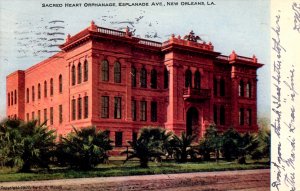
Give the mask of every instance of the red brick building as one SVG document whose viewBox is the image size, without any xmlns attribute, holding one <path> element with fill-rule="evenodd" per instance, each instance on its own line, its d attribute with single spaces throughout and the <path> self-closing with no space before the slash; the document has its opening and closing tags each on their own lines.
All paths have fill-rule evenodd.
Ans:
<svg viewBox="0 0 300 191">
<path fill-rule="evenodd" d="M 24 71 L 17 71 L 7 76 L 7 116 L 19 118 L 25 120 L 37 119 L 42 123 L 45 119 L 50 128 L 55 128 L 58 134 L 64 134 L 72 129 L 72 125 L 76 127 L 83 127 L 94 125 L 101 129 L 109 129 L 111 137 L 117 146 L 126 144 L 127 140 L 135 139 L 140 128 L 144 126 L 161 126 L 178 133 L 186 130 L 188 134 L 196 133 L 200 138 L 209 124 L 215 123 L 219 130 L 224 130 L 232 126 L 241 132 L 257 131 L 257 81 L 256 70 L 263 65 L 258 63 L 255 55 L 251 58 L 239 56 L 233 51 L 230 56 L 223 56 L 219 52 L 215 52 L 212 44 L 203 42 L 191 32 L 183 38 L 172 35 L 169 40 L 161 43 L 134 37 L 129 30 L 125 32 L 99 27 L 92 22 L 90 26 L 72 37 L 68 35 L 66 42 L 60 46 L 62 51 Z"/>
</svg>

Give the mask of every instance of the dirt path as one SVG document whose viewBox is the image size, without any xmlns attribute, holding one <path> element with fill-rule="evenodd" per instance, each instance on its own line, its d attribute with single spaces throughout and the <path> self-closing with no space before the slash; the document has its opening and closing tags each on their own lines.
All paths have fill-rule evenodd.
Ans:
<svg viewBox="0 0 300 191">
<path fill-rule="evenodd" d="M 121 191 L 125 190 L 134 191 L 144 190 L 142 191 L 153 190 L 176 191 L 193 191 L 197 190 L 202 191 L 221 191 L 225 190 L 254 191 L 260 191 L 269 190 L 270 180 L 270 169 L 265 169 L 263 170 L 246 170 L 234 171 L 212 172 L 187 173 L 181 174 L 148 175 L 101 178 L 88 178 L 70 179 L 56 180 L 34 181 L 10 182 L 0 183 L 0 190 L 19 190 L 30 191 L 34 190 L 36 191 L 51 190 L 60 191 L 58 190 L 91 191 Z"/>
</svg>

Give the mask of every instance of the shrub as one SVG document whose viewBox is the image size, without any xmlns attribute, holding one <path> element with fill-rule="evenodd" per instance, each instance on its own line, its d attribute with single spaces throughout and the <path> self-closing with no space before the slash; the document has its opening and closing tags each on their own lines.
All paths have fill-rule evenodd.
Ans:
<svg viewBox="0 0 300 191">
<path fill-rule="evenodd" d="M 83 170 L 88 170 L 103 162 L 108 159 L 107 151 L 112 149 L 111 143 L 113 142 L 109 138 L 109 131 L 96 131 L 96 127 L 89 127 L 87 128 L 83 128 L 79 130 L 73 127 L 74 131 L 70 133 L 65 137 L 63 137 L 61 142 L 58 144 L 57 153 L 58 162 L 62 165 L 69 165 L 72 167 L 77 168 Z"/>
<path fill-rule="evenodd" d="M 168 148 L 169 143 L 168 142 L 170 135 L 170 134 L 166 132 L 167 131 L 157 127 L 146 127 L 141 129 L 140 135 L 136 141 L 135 142 L 129 141 L 127 142 L 130 144 L 131 148 L 130 150 L 123 151 L 122 154 L 127 154 L 127 157 L 128 156 L 124 162 L 124 163 L 129 160 L 134 158 L 138 158 L 140 162 L 140 167 L 144 168 L 148 168 L 148 164 L 151 159 L 153 158 L 160 159 L 162 155 L 166 154 L 163 151 Z"/>
</svg>

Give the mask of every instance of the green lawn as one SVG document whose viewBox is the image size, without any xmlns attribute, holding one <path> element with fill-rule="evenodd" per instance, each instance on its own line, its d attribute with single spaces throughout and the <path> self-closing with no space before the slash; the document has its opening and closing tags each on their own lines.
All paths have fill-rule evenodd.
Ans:
<svg viewBox="0 0 300 191">
<path fill-rule="evenodd" d="M 123 162 L 119 160 L 110 161 L 110 164 L 102 164 L 98 166 L 94 169 L 89 171 L 78 171 L 69 169 L 57 168 L 52 168 L 50 172 L 42 171 L 38 171 L 31 173 L 20 173 L 16 172 L 16 169 L 0 168 L 0 182 L 15 181 L 43 180 L 56 179 L 76 178 L 97 177 L 120 176 L 136 175 L 178 173 L 193 172 L 223 171 L 228 170 L 236 170 L 259 169 L 270 168 L 270 164 L 263 160 L 259 162 L 250 161 L 246 164 L 242 165 L 235 162 L 230 162 L 220 161 L 219 163 L 213 162 L 191 162 L 183 164 L 172 162 L 167 162 L 157 163 L 151 162 L 149 168 L 145 169 L 139 167 L 138 161 L 131 161 L 127 163 L 123 164 Z"/>
</svg>

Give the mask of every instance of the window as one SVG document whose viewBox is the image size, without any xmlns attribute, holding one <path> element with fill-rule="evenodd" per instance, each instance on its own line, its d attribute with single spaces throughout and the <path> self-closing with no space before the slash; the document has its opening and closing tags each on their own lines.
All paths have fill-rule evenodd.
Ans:
<svg viewBox="0 0 300 191">
<path fill-rule="evenodd" d="M 194 81 L 194 88 L 196 89 L 200 89 L 201 87 L 201 76 L 199 71 L 198 70 L 195 72 Z"/>
<path fill-rule="evenodd" d="M 251 109 L 247 109 L 247 112 L 246 121 L 247 119 L 246 124 L 250 126 L 252 125 L 252 110 Z"/>
<path fill-rule="evenodd" d="M 225 125 L 225 110 L 224 106 L 221 106 L 220 109 L 220 125 Z"/>
<path fill-rule="evenodd" d="M 251 98 L 251 84 L 249 81 L 246 86 L 246 97 Z"/>
<path fill-rule="evenodd" d="M 44 119 L 46 126 L 47 124 L 47 119 L 48 121 L 47 114 L 47 109 L 45 107 L 44 112 Z"/>
<path fill-rule="evenodd" d="M 53 86 L 53 78 L 51 78 L 50 81 L 50 96 L 53 96 L 54 87 Z"/>
<path fill-rule="evenodd" d="M 63 121 L 63 110 L 62 105 L 59 105 L 59 123 L 61 124 Z"/>
<path fill-rule="evenodd" d="M 76 100 L 74 99 L 72 99 L 71 107 L 72 111 L 72 120 L 75 120 L 76 118 Z"/>
<path fill-rule="evenodd" d="M 121 83 L 121 66 L 119 62 L 115 62 L 114 67 L 114 82 L 117 83 Z"/>
<path fill-rule="evenodd" d="M 38 125 L 42 124 L 41 123 L 41 119 L 40 121 L 41 116 L 41 112 L 42 111 L 38 110 Z"/>
<path fill-rule="evenodd" d="M 39 82 L 38 87 L 38 99 L 41 99 L 41 86 Z"/>
<path fill-rule="evenodd" d="M 147 119 L 147 102 L 145 101 L 141 101 L 140 104 L 140 120 L 142 121 L 146 121 Z"/>
<path fill-rule="evenodd" d="M 11 93 L 11 105 L 13 105 L 13 99 L 14 95 L 13 94 L 13 90 Z"/>
<path fill-rule="evenodd" d="M 14 100 L 14 104 L 17 104 L 17 92 L 18 91 L 14 90 L 14 97 L 15 95 Z"/>
<path fill-rule="evenodd" d="M 29 113 L 26 113 L 26 120 L 29 121 Z"/>
<path fill-rule="evenodd" d="M 244 125 L 244 109 L 242 108 L 240 108 L 239 113 L 239 123 L 240 125 Z"/>
<path fill-rule="evenodd" d="M 44 81 L 44 97 L 47 97 L 47 83 L 48 82 Z"/>
<path fill-rule="evenodd" d="M 222 78 L 220 81 L 220 96 L 225 96 L 225 80 Z"/>
<path fill-rule="evenodd" d="M 151 72 L 151 77 L 150 86 L 152 89 L 156 89 L 157 87 L 157 71 L 154 69 L 152 69 Z"/>
<path fill-rule="evenodd" d="M 27 88 L 26 91 L 26 102 L 29 103 L 29 88 Z"/>
<path fill-rule="evenodd" d="M 77 118 L 78 120 L 82 118 L 82 99 L 80 96 L 77 101 L 78 107 L 78 114 Z"/>
<path fill-rule="evenodd" d="M 50 125 L 53 125 L 53 120 L 54 112 L 53 114 L 54 110 L 53 112 L 53 107 L 50 107 Z"/>
<path fill-rule="evenodd" d="M 35 101 L 35 93 L 34 86 L 32 86 L 32 101 Z"/>
<path fill-rule="evenodd" d="M 133 65 L 131 68 L 131 83 L 132 87 L 136 87 L 136 69 Z"/>
<path fill-rule="evenodd" d="M 145 88 L 147 88 L 147 72 L 145 68 L 143 67 L 140 72 L 140 87 Z"/>
<path fill-rule="evenodd" d="M 137 132 L 132 132 L 132 142 L 136 142 L 137 140 Z"/>
<path fill-rule="evenodd" d="M 35 116 L 35 114 L 36 113 L 32 112 L 32 120 L 34 120 Z"/>
<path fill-rule="evenodd" d="M 80 61 L 77 67 L 77 82 L 79 85 L 82 81 L 82 69 Z"/>
<path fill-rule="evenodd" d="M 116 119 L 120 119 L 121 117 L 121 97 L 115 97 L 114 100 L 114 118 Z"/>
<path fill-rule="evenodd" d="M 63 89 L 63 81 L 61 73 L 59 76 L 59 93 L 62 93 Z"/>
<path fill-rule="evenodd" d="M 217 107 L 215 104 L 213 107 L 214 118 L 214 122 L 217 126 L 218 122 L 218 112 Z"/>
<path fill-rule="evenodd" d="M 192 73 L 190 69 L 187 69 L 185 73 L 185 85 L 186 89 L 187 87 L 191 87 L 192 85 Z"/>
<path fill-rule="evenodd" d="M 123 137 L 123 133 L 121 132 L 115 132 L 115 146 L 117 147 L 121 147 L 122 145 Z"/>
<path fill-rule="evenodd" d="M 164 89 L 167 89 L 169 85 L 169 73 L 167 69 L 165 67 L 164 72 Z"/>
<path fill-rule="evenodd" d="M 10 93 L 8 93 L 7 98 L 8 102 L 7 103 L 9 107 L 10 105 Z"/>
<path fill-rule="evenodd" d="M 131 106 L 132 120 L 135 121 L 136 121 L 136 100 L 132 100 L 131 102 Z"/>
<path fill-rule="evenodd" d="M 218 94 L 218 82 L 216 78 L 213 79 L 214 92 L 214 96 L 217 96 Z"/>
<path fill-rule="evenodd" d="M 151 120 L 152 122 L 156 122 L 157 120 L 157 102 L 153 101 L 151 103 Z"/>
<path fill-rule="evenodd" d="M 88 63 L 86 59 L 84 62 L 84 81 L 88 81 Z"/>
<path fill-rule="evenodd" d="M 109 81 L 109 64 L 107 60 L 103 60 L 101 66 L 102 76 L 101 74 L 102 78 L 102 81 Z"/>
<path fill-rule="evenodd" d="M 101 99 L 101 118 L 109 118 L 109 97 L 107 96 L 102 96 Z"/>
<path fill-rule="evenodd" d="M 72 85 L 75 85 L 76 81 L 76 70 L 74 65 L 73 64 L 71 71 L 72 75 L 71 73 L 72 79 Z"/>
<path fill-rule="evenodd" d="M 88 96 L 85 96 L 84 99 L 84 118 L 88 118 Z"/>
<path fill-rule="evenodd" d="M 239 84 L 239 96 L 243 97 L 244 95 L 244 83 L 242 79 Z"/>
</svg>

